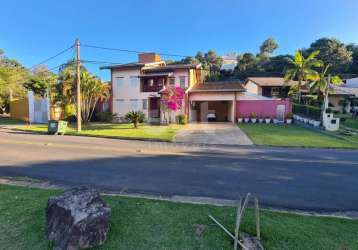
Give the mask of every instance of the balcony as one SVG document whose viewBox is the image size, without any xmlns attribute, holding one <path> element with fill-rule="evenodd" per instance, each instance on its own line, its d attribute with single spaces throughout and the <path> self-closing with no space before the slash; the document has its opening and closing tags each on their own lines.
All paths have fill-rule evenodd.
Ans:
<svg viewBox="0 0 358 250">
<path fill-rule="evenodd" d="M 167 83 L 167 77 L 141 77 L 141 81 L 140 79 L 141 85 L 141 92 L 157 92 L 161 90 Z"/>
</svg>

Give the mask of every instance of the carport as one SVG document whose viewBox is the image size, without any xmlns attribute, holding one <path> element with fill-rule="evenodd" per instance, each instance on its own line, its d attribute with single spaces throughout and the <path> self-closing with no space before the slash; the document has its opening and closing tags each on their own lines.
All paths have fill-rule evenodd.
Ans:
<svg viewBox="0 0 358 250">
<path fill-rule="evenodd" d="M 244 92 L 245 90 L 239 82 L 205 82 L 207 83 L 193 85 L 192 87 L 187 90 L 189 103 L 189 122 L 208 122 L 208 120 L 220 122 L 230 122 L 234 123 L 236 119 L 235 115 L 236 113 L 236 107 L 237 93 L 240 92 Z"/>
</svg>

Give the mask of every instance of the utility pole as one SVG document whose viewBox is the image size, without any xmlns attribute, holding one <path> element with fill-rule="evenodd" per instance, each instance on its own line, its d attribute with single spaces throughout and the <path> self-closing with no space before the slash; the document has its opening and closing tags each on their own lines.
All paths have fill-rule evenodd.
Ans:
<svg viewBox="0 0 358 250">
<path fill-rule="evenodd" d="M 80 74 L 80 66 L 81 68 L 80 61 L 80 43 L 79 39 L 76 39 L 75 45 L 76 47 L 76 73 L 77 93 L 77 132 L 81 132 L 81 91 Z"/>
</svg>

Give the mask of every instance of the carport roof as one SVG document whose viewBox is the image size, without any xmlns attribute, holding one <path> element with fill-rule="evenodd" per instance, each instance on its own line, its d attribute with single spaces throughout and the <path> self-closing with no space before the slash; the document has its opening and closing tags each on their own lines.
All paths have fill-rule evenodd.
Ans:
<svg viewBox="0 0 358 250">
<path fill-rule="evenodd" d="M 240 82 L 234 81 L 236 82 L 230 82 L 224 81 L 226 82 L 210 82 L 200 83 L 192 86 L 189 92 L 243 92 L 246 90 L 245 89 Z"/>
</svg>

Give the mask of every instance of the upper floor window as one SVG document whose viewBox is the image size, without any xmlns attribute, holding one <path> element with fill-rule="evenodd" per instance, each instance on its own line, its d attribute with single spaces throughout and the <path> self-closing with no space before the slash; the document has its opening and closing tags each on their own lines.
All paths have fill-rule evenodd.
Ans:
<svg viewBox="0 0 358 250">
<path fill-rule="evenodd" d="M 139 85 L 139 78 L 136 76 L 130 76 L 130 86 L 134 88 L 137 88 Z"/>
<path fill-rule="evenodd" d="M 124 87 L 124 78 L 122 77 L 116 77 L 116 81 L 115 79 L 117 89 L 120 89 Z"/>
<path fill-rule="evenodd" d="M 180 87 L 184 89 L 186 85 L 186 77 L 184 76 L 179 76 L 179 79 Z"/>
<path fill-rule="evenodd" d="M 279 97 L 280 93 L 280 87 L 272 87 L 271 90 L 271 96 L 274 97 Z"/>
<path fill-rule="evenodd" d="M 169 84 L 171 85 L 175 85 L 175 79 L 176 78 L 172 77 L 170 78 L 169 79 Z"/>
</svg>

